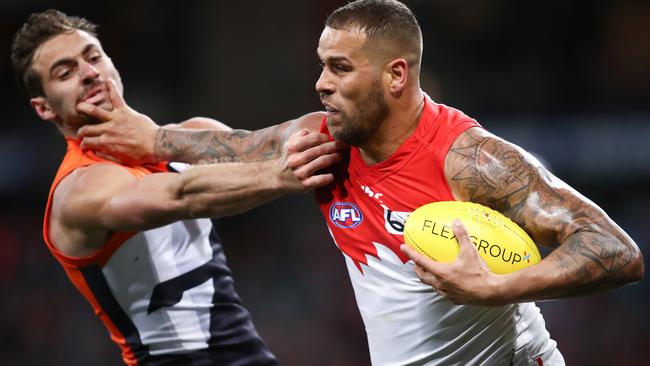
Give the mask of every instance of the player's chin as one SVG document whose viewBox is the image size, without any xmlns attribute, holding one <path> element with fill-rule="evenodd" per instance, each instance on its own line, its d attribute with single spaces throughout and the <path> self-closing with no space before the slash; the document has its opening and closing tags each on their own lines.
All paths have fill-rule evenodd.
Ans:
<svg viewBox="0 0 650 366">
<path fill-rule="evenodd" d="M 343 127 L 339 124 L 328 120 L 328 128 L 330 135 L 339 141 L 341 137 L 345 136 L 345 132 Z"/>
<path fill-rule="evenodd" d="M 334 133 L 338 132 L 343 131 L 348 128 L 349 123 L 349 119 L 346 114 L 340 111 L 334 112 L 327 112 L 326 118 L 328 129 L 330 133 Z"/>
</svg>

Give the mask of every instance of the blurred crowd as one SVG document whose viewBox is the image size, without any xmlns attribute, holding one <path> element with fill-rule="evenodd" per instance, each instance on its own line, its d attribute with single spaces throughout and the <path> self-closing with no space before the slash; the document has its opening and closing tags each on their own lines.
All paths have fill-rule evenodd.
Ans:
<svg viewBox="0 0 650 366">
<path fill-rule="evenodd" d="M 313 87 L 319 72 L 315 49 L 326 15 L 345 1 L 154 1 L 11 0 L 0 3 L 0 39 L 6 57 L 0 57 L 3 122 L 0 147 L 3 164 L 0 176 L 0 291 L 5 294 L 0 302 L 0 365 L 119 365 L 119 351 L 84 299 L 77 293 L 43 243 L 41 232 L 43 210 L 49 187 L 65 148 L 53 126 L 39 120 L 30 108 L 26 94 L 16 85 L 9 61 L 10 39 L 31 12 L 54 8 L 86 17 L 98 24 L 100 39 L 122 75 L 127 103 L 161 124 L 175 122 L 196 115 L 210 116 L 238 128 L 256 129 L 321 108 Z M 535 153 L 552 171 L 606 210 L 635 240 L 648 259 L 650 228 L 647 222 L 650 199 L 650 53 L 650 3 L 630 0 L 537 2 L 509 0 L 488 1 L 405 0 L 419 19 L 424 33 L 423 87 L 436 101 L 456 107 L 477 119 L 489 130 Z M 240 216 L 221 219 L 220 229 L 237 287 L 260 332 L 283 365 L 350 366 L 369 364 L 365 334 L 341 254 L 332 241 L 310 193 L 282 199 Z M 550 332 L 570 365 L 645 365 L 650 357 L 650 314 L 650 287 L 646 280 L 637 285 L 589 297 L 540 303 Z"/>
</svg>

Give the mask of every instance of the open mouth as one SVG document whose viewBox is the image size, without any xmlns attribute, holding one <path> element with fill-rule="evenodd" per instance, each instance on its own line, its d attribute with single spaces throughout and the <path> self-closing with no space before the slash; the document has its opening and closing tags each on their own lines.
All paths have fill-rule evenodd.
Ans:
<svg viewBox="0 0 650 366">
<path fill-rule="evenodd" d="M 327 103 L 323 103 L 324 106 L 326 111 L 327 115 L 332 115 L 340 113 L 340 111 L 329 104 Z"/>
<path fill-rule="evenodd" d="M 93 89 L 81 100 L 84 102 L 92 104 L 96 104 L 104 99 L 103 91 L 104 91 L 102 87 L 98 87 Z"/>
</svg>

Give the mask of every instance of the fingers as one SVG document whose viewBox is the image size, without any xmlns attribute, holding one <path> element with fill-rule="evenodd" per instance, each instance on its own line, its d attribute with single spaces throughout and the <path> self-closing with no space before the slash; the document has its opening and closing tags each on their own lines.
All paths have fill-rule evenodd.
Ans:
<svg viewBox="0 0 650 366">
<path fill-rule="evenodd" d="M 110 120 L 112 117 L 112 112 L 99 107 L 89 103 L 82 102 L 78 104 L 77 103 L 76 108 L 77 112 L 87 115 L 103 122 Z"/>
<path fill-rule="evenodd" d="M 320 133 L 313 133 L 306 129 L 302 129 L 290 136 L 285 145 L 288 152 L 302 152 L 308 149 L 325 143 L 329 141 L 329 137 L 327 135 Z"/>
<path fill-rule="evenodd" d="M 79 147 L 83 150 L 91 150 L 98 151 L 103 145 L 102 136 L 97 136 L 93 137 L 84 137 Z"/>
<path fill-rule="evenodd" d="M 338 151 L 343 151 L 347 150 L 350 146 L 347 144 L 343 142 L 336 140 L 332 141 L 335 143 L 335 150 Z"/>
<path fill-rule="evenodd" d="M 423 267 L 416 264 L 415 269 L 416 274 L 420 279 L 421 281 L 433 287 L 436 291 L 440 291 L 439 289 L 441 288 L 442 284 L 435 275 L 428 271 Z"/>
<path fill-rule="evenodd" d="M 105 133 L 107 129 L 107 128 L 106 124 L 100 124 L 96 125 L 86 125 L 77 130 L 77 137 L 81 139 L 89 137 L 93 137 L 101 135 Z"/>
<path fill-rule="evenodd" d="M 311 161 L 320 156 L 337 152 L 337 147 L 335 141 L 329 141 L 315 146 L 307 149 L 299 153 L 293 155 L 289 162 L 289 165 L 294 166 L 298 166 L 306 164 Z"/>
<path fill-rule="evenodd" d="M 117 90 L 117 87 L 116 82 L 112 79 L 108 79 L 106 82 L 107 87 L 109 92 L 110 99 L 114 109 L 117 109 L 125 106 L 125 102 L 124 100 Z"/>
<path fill-rule="evenodd" d="M 333 174 L 327 173 L 317 174 L 322 170 L 334 164 L 342 159 L 342 155 L 339 151 L 345 148 L 344 144 L 333 141 L 325 134 L 311 132 L 307 129 L 301 129 L 289 137 L 284 146 L 283 156 L 287 159 L 282 161 L 291 173 L 291 177 L 288 181 L 299 182 L 299 190 L 303 191 L 332 183 L 334 179 Z"/>
<path fill-rule="evenodd" d="M 412 260 L 413 260 L 417 265 L 419 260 L 422 255 L 416 250 L 408 245 L 404 244 L 400 245 L 400 250 Z"/>
<path fill-rule="evenodd" d="M 417 266 L 421 266 L 429 272 L 435 274 L 440 273 L 441 267 L 445 265 L 444 263 L 437 262 L 430 258 L 424 255 L 417 250 L 406 244 L 402 244 L 399 249 L 410 258 Z"/>
<path fill-rule="evenodd" d="M 415 249 L 406 244 L 402 244 L 399 249 L 410 258 L 415 264 L 415 273 L 422 282 L 430 286 L 441 295 L 447 297 L 448 295 L 445 289 L 444 279 L 447 275 L 442 271 L 449 264 L 437 262 L 428 257 L 425 256 Z"/>
<path fill-rule="evenodd" d="M 304 165 L 295 170 L 296 176 L 300 178 L 307 178 L 313 174 L 334 164 L 342 159 L 342 155 L 338 153 L 329 154 L 320 156 L 316 158 Z"/>
<path fill-rule="evenodd" d="M 311 189 L 320 187 L 328 185 L 334 182 L 334 176 L 331 172 L 327 174 L 321 174 L 312 176 L 304 180 L 303 184 L 306 188 Z"/>
<path fill-rule="evenodd" d="M 327 142 L 327 143 L 310 148 L 305 151 L 291 154 L 288 158 L 287 165 L 297 171 L 302 170 L 306 172 L 306 174 L 311 174 L 316 171 L 324 168 L 336 161 L 333 161 L 328 164 L 311 164 L 320 157 L 331 155 L 338 161 L 342 158 L 342 154 L 336 151 L 334 142 Z M 309 168 L 311 169 L 304 169 Z"/>
</svg>

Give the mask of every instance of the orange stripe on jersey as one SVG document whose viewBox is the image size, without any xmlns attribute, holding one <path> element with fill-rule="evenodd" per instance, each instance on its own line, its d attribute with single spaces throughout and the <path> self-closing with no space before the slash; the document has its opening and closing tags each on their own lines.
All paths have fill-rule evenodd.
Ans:
<svg viewBox="0 0 650 366">
<path fill-rule="evenodd" d="M 97 164 L 111 164 L 120 165 L 139 178 L 155 172 L 167 172 L 166 163 L 160 163 L 155 165 L 137 166 L 125 166 L 99 157 L 91 151 L 82 151 L 79 146 L 79 141 L 71 138 L 66 138 L 67 144 L 67 152 L 58 170 L 50 190 L 44 216 L 43 232 L 44 240 L 49 250 L 62 265 L 71 281 L 93 307 L 95 314 L 99 317 L 111 334 L 111 339 L 121 347 L 124 362 L 129 366 L 138 366 L 137 358 L 128 344 L 124 336 L 104 311 L 83 275 L 80 269 L 92 266 L 103 267 L 124 242 L 137 233 L 131 232 L 123 232 L 113 233 L 102 247 L 90 255 L 82 257 L 71 257 L 60 252 L 50 237 L 50 220 L 52 200 L 54 192 L 61 180 L 76 169 Z"/>
<path fill-rule="evenodd" d="M 166 163 L 161 163 L 142 166 L 128 166 L 119 164 L 106 159 L 100 158 L 91 151 L 82 151 L 79 146 L 79 141 L 71 138 L 66 138 L 67 144 L 67 151 L 53 182 L 49 193 L 48 200 L 45 211 L 43 230 L 44 239 L 49 249 L 56 258 L 62 263 L 81 266 L 86 266 L 92 264 L 96 264 L 103 266 L 114 252 L 129 238 L 136 234 L 124 232 L 112 234 L 102 248 L 90 255 L 83 257 L 71 257 L 66 255 L 59 251 L 50 238 L 50 220 L 52 200 L 54 192 L 61 180 L 78 168 L 84 167 L 97 164 L 112 164 L 122 166 L 135 176 L 141 178 L 152 173 L 169 171 L 166 167 Z"/>
</svg>

